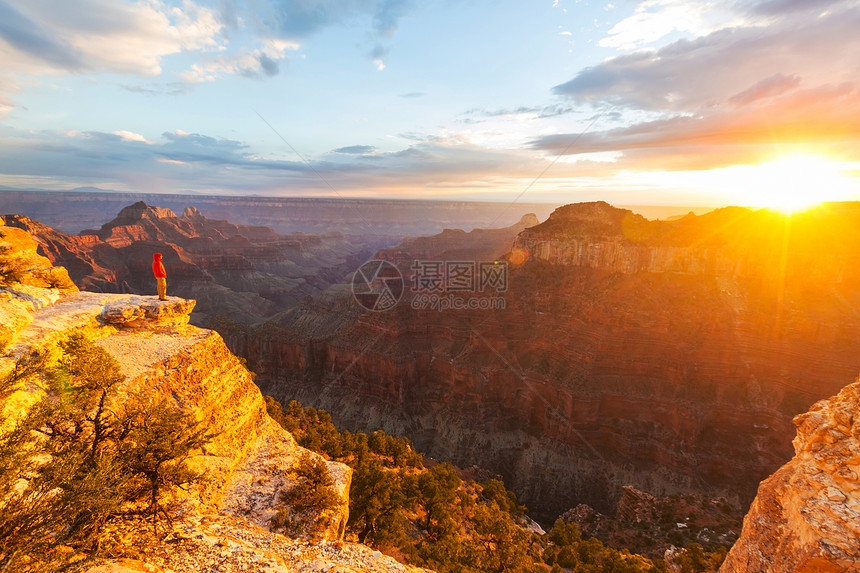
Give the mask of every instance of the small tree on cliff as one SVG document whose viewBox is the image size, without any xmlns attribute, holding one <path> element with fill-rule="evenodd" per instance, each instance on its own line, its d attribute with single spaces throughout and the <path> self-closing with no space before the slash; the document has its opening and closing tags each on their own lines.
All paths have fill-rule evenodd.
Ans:
<svg viewBox="0 0 860 573">
<path fill-rule="evenodd" d="M 117 386 L 125 380 L 117 361 L 104 350 L 80 333 L 74 333 L 58 344 L 63 353 L 58 368 L 48 373 L 49 398 L 41 403 L 41 410 L 45 418 L 42 430 L 56 447 L 63 445 L 83 448 L 91 465 L 97 464 L 102 449 L 107 446 L 114 446 L 127 436 L 131 428 L 130 419 L 114 408 L 111 399 Z"/>
<path fill-rule="evenodd" d="M 192 454 L 215 437 L 187 414 L 179 410 L 169 397 L 157 399 L 145 396 L 138 396 L 128 414 L 132 422 L 132 428 L 121 449 L 130 474 L 143 480 L 136 494 L 148 498 L 147 514 L 152 521 L 153 535 L 157 538 L 157 524 L 160 515 L 170 520 L 170 516 L 161 503 L 160 494 L 175 488 L 184 488 L 203 477 L 188 467 L 188 461 Z"/>
<path fill-rule="evenodd" d="M 475 537 L 479 548 L 476 558 L 479 568 L 486 571 L 504 572 L 509 571 L 527 571 L 536 560 L 535 556 L 530 555 L 530 539 L 529 534 L 515 524 L 509 514 L 499 508 L 498 504 L 492 501 L 489 505 L 478 504 L 474 513 L 475 529 Z"/>
<path fill-rule="evenodd" d="M 298 484 L 291 489 L 281 492 L 280 500 L 285 504 L 272 519 L 272 525 L 275 530 L 279 529 L 292 534 L 299 534 L 306 528 L 312 537 L 320 533 L 320 519 L 323 512 L 336 508 L 341 501 L 334 488 L 334 484 L 327 465 L 321 458 L 304 453 L 296 469 L 299 479 Z"/>
<path fill-rule="evenodd" d="M 425 513 L 424 529 L 437 540 L 454 529 L 455 525 L 452 518 L 456 508 L 457 492 L 458 488 L 462 482 L 450 462 L 434 466 L 430 471 L 421 474 L 417 479 L 418 501 Z"/>
</svg>

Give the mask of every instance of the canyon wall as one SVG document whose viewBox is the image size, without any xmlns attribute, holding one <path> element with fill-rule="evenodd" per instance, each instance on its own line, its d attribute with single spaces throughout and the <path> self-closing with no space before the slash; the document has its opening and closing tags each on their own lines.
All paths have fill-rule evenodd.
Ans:
<svg viewBox="0 0 860 573">
<path fill-rule="evenodd" d="M 403 300 L 389 312 L 371 313 L 358 308 L 345 284 L 305 300 L 257 330 L 220 327 L 230 348 L 250 361 L 263 391 L 284 402 L 292 398 L 330 411 L 337 422 L 352 430 L 380 429 L 409 436 L 424 453 L 461 464 L 478 464 L 497 472 L 538 517 L 548 521 L 580 502 L 609 511 L 626 483 L 659 495 L 688 492 L 729 496 L 749 504 L 759 482 L 791 457 L 792 418 L 860 373 L 860 344 L 852 333 L 860 326 L 860 263 L 860 209 L 852 203 L 788 220 L 775 214 L 733 208 L 673 222 L 650 221 L 602 202 L 561 207 L 548 221 L 522 230 L 511 242 L 503 309 L 424 311 L 411 305 L 419 294 L 406 287 Z M 397 263 L 408 286 L 411 260 L 456 251 L 458 260 L 470 257 L 468 236 L 457 250 L 450 233 L 378 254 Z M 475 246 L 474 261 L 488 254 Z"/>
</svg>

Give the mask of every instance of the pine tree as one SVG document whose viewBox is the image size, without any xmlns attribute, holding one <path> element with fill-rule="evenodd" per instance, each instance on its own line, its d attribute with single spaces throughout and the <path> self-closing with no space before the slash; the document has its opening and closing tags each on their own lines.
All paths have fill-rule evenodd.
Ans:
<svg viewBox="0 0 860 573">
<path fill-rule="evenodd" d="M 381 538 L 397 539 L 402 536 L 403 530 L 400 519 L 405 503 L 405 498 L 401 485 L 402 475 L 392 470 L 386 470 L 376 457 L 369 457 L 355 468 L 351 487 L 350 512 L 349 526 L 356 528 L 360 527 L 358 534 L 358 542 L 377 541 Z"/>
<path fill-rule="evenodd" d="M 92 396 L 82 390 L 87 378 L 94 380 L 106 372 L 114 372 L 109 362 L 103 362 L 104 371 L 90 371 L 85 375 L 67 366 L 77 361 L 76 348 L 73 344 L 59 369 L 47 368 L 44 356 L 31 355 L 19 361 L 14 370 L 0 384 L 3 400 L 26 379 L 31 383 L 46 382 L 47 395 L 22 418 L 0 431 L 0 565 L 0 571 L 42 571 L 56 569 L 70 554 L 51 550 L 64 545 L 86 550 L 91 547 L 101 526 L 117 509 L 123 498 L 126 484 L 121 469 L 113 455 L 103 453 L 99 446 L 103 440 L 94 441 L 93 420 L 105 421 L 105 401 L 94 400 L 103 407 L 94 406 Z"/>
<path fill-rule="evenodd" d="M 194 452 L 200 449 L 214 437 L 201 424 L 197 423 L 186 413 L 180 411 L 170 398 L 156 399 L 139 395 L 129 410 L 129 416 L 133 423 L 126 442 L 121 445 L 121 453 L 131 475 L 142 478 L 143 483 L 137 493 L 147 498 L 149 504 L 146 512 L 152 522 L 153 534 L 156 538 L 159 515 L 171 519 L 161 502 L 160 494 L 179 488 L 185 488 L 203 477 L 190 469 L 187 462 Z"/>
</svg>

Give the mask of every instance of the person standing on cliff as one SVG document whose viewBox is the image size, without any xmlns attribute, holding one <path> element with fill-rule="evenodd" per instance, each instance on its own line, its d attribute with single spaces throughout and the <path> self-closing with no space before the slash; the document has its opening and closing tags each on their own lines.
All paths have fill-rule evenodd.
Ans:
<svg viewBox="0 0 860 573">
<path fill-rule="evenodd" d="M 153 258 L 152 269 L 157 281 L 158 296 L 159 300 L 167 300 L 166 295 L 166 271 L 162 263 L 162 253 L 154 253 Z"/>
</svg>

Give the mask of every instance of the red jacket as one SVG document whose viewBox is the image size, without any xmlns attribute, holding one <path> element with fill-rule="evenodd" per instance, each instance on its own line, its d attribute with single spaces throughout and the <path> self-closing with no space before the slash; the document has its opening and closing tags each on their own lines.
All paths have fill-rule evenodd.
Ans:
<svg viewBox="0 0 860 573">
<path fill-rule="evenodd" d="M 162 256 L 159 252 L 153 255 L 153 260 L 152 267 L 155 278 L 166 278 L 166 271 L 161 261 Z"/>
</svg>

